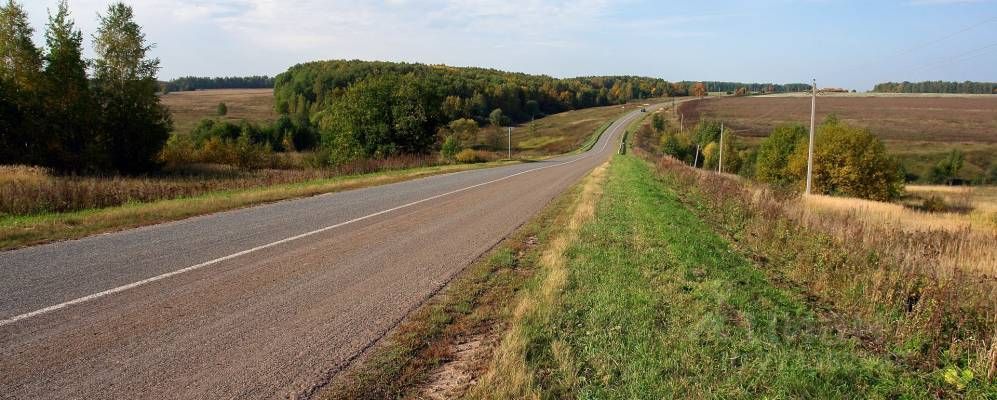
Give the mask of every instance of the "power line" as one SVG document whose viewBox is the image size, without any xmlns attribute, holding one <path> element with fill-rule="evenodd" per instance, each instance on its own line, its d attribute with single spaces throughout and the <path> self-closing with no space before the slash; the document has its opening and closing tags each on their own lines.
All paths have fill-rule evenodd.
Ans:
<svg viewBox="0 0 997 400">
<path fill-rule="evenodd" d="M 876 64 L 882 64 L 887 60 L 900 56 L 912 53 L 917 50 L 944 42 L 954 37 L 977 28 L 988 24 L 997 20 L 997 16 L 991 15 L 980 21 L 937 38 L 926 41 L 914 46 L 909 47 L 895 52 L 889 53 L 876 60 L 871 60 L 840 69 L 831 73 L 831 75 L 838 75 L 843 72 L 862 68 L 866 68 Z"/>
<path fill-rule="evenodd" d="M 997 42 L 995 42 L 966 52 L 951 56 L 945 57 L 931 64 L 924 65 L 920 67 L 912 69 L 912 71 L 919 71 L 937 68 L 942 66 L 954 64 L 987 52 L 986 50 L 997 47 Z"/>
</svg>

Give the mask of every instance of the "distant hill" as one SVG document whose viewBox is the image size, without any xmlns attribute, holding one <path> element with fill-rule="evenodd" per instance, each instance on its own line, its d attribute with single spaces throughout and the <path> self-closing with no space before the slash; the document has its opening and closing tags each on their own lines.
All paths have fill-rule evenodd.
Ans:
<svg viewBox="0 0 997 400">
<path fill-rule="evenodd" d="M 872 92 L 883 93 L 943 93 L 966 94 L 997 94 L 997 83 L 991 82 L 973 82 L 969 81 L 961 82 L 937 81 L 909 82 L 889 82 L 876 84 Z"/>
</svg>

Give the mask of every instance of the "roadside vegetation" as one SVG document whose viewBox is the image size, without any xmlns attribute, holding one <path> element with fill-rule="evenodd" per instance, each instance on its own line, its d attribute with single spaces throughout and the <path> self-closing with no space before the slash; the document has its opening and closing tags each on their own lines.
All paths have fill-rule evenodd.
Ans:
<svg viewBox="0 0 997 400">
<path fill-rule="evenodd" d="M 332 175 L 326 178 L 304 170 L 293 174 L 279 173 L 249 177 L 220 178 L 214 183 L 206 183 L 202 178 L 186 181 L 179 179 L 172 181 L 134 179 L 117 181 L 92 180 L 72 181 L 50 181 L 41 172 L 21 171 L 13 176 L 23 176 L 25 181 L 36 180 L 42 182 L 33 186 L 20 186 L 15 182 L 0 180 L 0 200 L 12 195 L 16 200 L 9 203 L 27 209 L 36 209 L 36 204 L 19 200 L 36 196 L 43 202 L 47 196 L 76 201 L 78 205 L 89 202 L 119 205 L 60 212 L 44 212 L 22 215 L 0 215 L 0 250 L 60 240 L 81 238 L 89 235 L 170 221 L 243 207 L 289 199 L 391 183 L 433 175 L 498 165 L 494 164 L 475 164 L 441 165 L 419 167 L 415 164 L 405 165 L 405 168 L 355 175 Z M 171 197 L 145 202 L 135 200 L 121 201 L 129 198 L 129 191 L 146 195 L 191 193 L 183 197 Z M 374 161 L 374 171 L 381 171 L 382 161 Z M 25 187 L 29 190 L 42 190 L 26 194 L 20 192 Z"/>
<path fill-rule="evenodd" d="M 512 324 L 495 351 L 490 368 L 468 393 L 474 398 L 826 398 L 931 397 L 930 393 L 982 393 L 972 380 L 960 389 L 947 386 L 942 375 L 924 375 L 884 354 L 864 348 L 861 342 L 841 332 L 797 288 L 784 286 L 743 254 L 697 214 L 698 203 L 687 197 L 690 187 L 678 185 L 669 175 L 658 175 L 643 161 L 631 156 L 618 156 L 610 166 L 602 198 L 594 204 L 589 222 L 581 225 L 576 237 L 547 260 L 536 281 L 518 299 Z M 691 175 L 699 173 L 677 164 Z"/>
</svg>

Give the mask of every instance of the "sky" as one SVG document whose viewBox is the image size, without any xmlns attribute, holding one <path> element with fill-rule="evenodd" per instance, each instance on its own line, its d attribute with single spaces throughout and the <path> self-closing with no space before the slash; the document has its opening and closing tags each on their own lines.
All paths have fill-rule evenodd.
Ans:
<svg viewBox="0 0 997 400">
<path fill-rule="evenodd" d="M 149 42 L 156 44 L 150 55 L 161 59 L 160 79 L 188 76 L 275 75 L 298 63 L 326 59 L 382 60 L 483 67 L 561 77 L 601 75 L 640 75 L 666 79 L 788 83 L 818 79 L 818 86 L 865 90 L 882 81 L 958 80 L 997 81 L 997 0 L 726 0 L 680 1 L 612 0 L 371 0 L 124 0 L 132 6 Z M 87 53 L 92 55 L 90 40 L 98 25 L 97 14 L 106 9 L 111 0 L 69 0 L 71 13 L 87 39 Z M 36 30 L 36 43 L 41 44 L 48 11 L 55 8 L 58 0 L 21 0 Z"/>
</svg>

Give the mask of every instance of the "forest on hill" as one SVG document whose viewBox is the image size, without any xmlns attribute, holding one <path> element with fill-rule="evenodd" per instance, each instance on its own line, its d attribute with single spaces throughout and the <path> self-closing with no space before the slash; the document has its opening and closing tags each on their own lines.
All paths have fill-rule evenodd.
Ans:
<svg viewBox="0 0 997 400">
<path fill-rule="evenodd" d="M 753 93 L 782 93 L 801 92 L 810 90 L 810 84 L 802 83 L 789 83 L 785 84 L 765 83 L 751 83 L 737 82 L 715 81 L 703 81 L 699 82 L 689 81 L 684 81 L 679 83 L 689 88 L 698 83 L 704 84 L 707 92 L 727 92 L 734 93 L 743 88 L 748 92 Z"/>
<path fill-rule="evenodd" d="M 260 76 L 232 77 L 206 77 L 186 76 L 159 83 L 163 92 L 187 91 L 213 89 L 249 89 L 272 88 L 274 84 L 274 78 L 264 75 Z"/>
<path fill-rule="evenodd" d="M 905 82 L 889 82 L 876 84 L 872 92 L 883 93 L 939 93 L 962 94 L 997 94 L 997 83 L 991 82 L 977 82 L 967 81 L 961 82 L 939 81 Z"/>
</svg>

